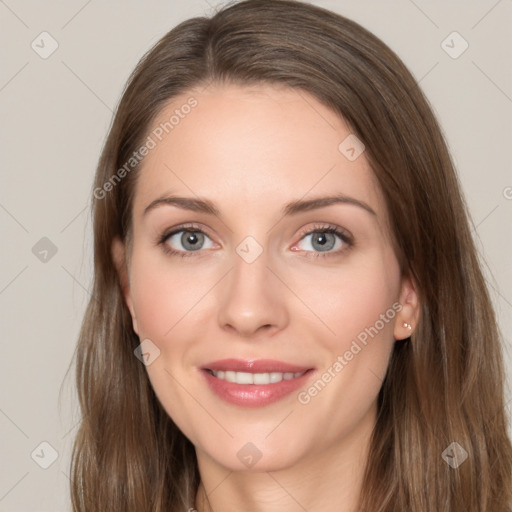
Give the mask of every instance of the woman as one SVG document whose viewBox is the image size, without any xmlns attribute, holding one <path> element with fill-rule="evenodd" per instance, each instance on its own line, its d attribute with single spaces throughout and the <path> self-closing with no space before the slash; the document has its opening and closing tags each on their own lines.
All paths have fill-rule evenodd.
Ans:
<svg viewBox="0 0 512 512">
<path fill-rule="evenodd" d="M 74 511 L 85 511 L 278 510 L 506 512 L 512 504 L 512 448 L 506 431 L 501 350 L 496 322 L 471 236 L 466 208 L 445 142 L 424 95 L 398 57 L 377 38 L 352 21 L 311 5 L 292 1 L 247 0 L 223 9 L 210 19 L 194 18 L 173 29 L 143 58 L 131 76 L 116 113 L 97 170 L 93 198 L 95 257 L 94 293 L 83 322 L 77 356 L 77 381 L 83 418 L 73 452 L 72 495 Z"/>
</svg>

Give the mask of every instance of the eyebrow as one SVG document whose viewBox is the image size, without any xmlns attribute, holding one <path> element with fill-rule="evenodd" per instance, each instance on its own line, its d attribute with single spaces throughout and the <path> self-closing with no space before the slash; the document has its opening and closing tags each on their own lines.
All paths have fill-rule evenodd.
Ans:
<svg viewBox="0 0 512 512">
<path fill-rule="evenodd" d="M 375 212 L 369 205 L 362 201 L 342 194 L 319 197 L 307 200 L 295 200 L 285 205 L 282 210 L 283 216 L 292 216 L 303 212 L 317 209 L 335 204 L 346 204 L 356 206 L 363 209 L 374 216 L 378 216 Z M 175 196 L 164 196 L 153 200 L 144 210 L 143 217 L 150 211 L 160 206 L 167 205 L 175 206 L 182 209 L 203 213 L 216 216 L 220 216 L 220 211 L 210 200 L 204 199 Z"/>
</svg>

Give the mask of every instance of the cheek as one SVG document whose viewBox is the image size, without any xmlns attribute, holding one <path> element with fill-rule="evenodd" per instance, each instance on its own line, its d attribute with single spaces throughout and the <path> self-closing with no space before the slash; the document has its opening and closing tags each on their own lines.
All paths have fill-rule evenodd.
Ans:
<svg viewBox="0 0 512 512">
<path fill-rule="evenodd" d="M 187 352 L 190 348 L 190 320 L 199 309 L 198 304 L 208 289 L 205 279 L 198 278 L 191 281 L 194 276 L 179 270 L 164 258 L 141 250 L 138 255 L 134 250 L 131 267 L 131 290 L 138 327 L 140 340 L 149 339 L 159 350 L 158 356 L 146 369 L 152 387 L 160 402 L 170 417 L 174 420 L 181 430 L 190 433 L 194 433 L 194 417 L 201 414 L 201 410 L 195 410 L 188 394 L 183 391 L 183 383 L 187 383 L 186 389 L 196 397 L 199 393 L 190 383 L 193 377 L 190 366 L 186 364 Z"/>
<path fill-rule="evenodd" d="M 392 254 L 376 252 L 358 260 L 356 264 L 341 265 L 337 269 L 328 272 L 318 268 L 296 279 L 297 293 L 311 308 L 312 312 L 324 325 L 326 335 L 323 339 L 328 340 L 332 348 L 338 351 L 343 349 L 347 350 L 352 340 L 359 338 L 364 341 L 365 335 L 369 337 L 368 330 L 376 337 L 375 328 L 378 332 L 379 338 L 388 339 L 392 338 L 395 310 L 399 296 L 400 272 L 398 264 Z"/>
<path fill-rule="evenodd" d="M 155 342 L 168 338 L 176 325 L 191 311 L 208 289 L 205 279 L 193 274 L 177 270 L 178 267 L 173 265 L 162 257 L 143 256 L 142 253 L 140 257 L 134 256 L 132 263 L 131 293 L 138 325 L 140 337 L 155 339 Z"/>
<path fill-rule="evenodd" d="M 321 415 L 323 411 L 329 411 L 330 423 L 325 429 L 325 435 L 335 437 L 341 432 L 349 432 L 362 420 L 375 402 L 386 372 L 394 342 L 393 331 L 399 294 L 400 272 L 398 264 L 394 258 L 378 253 L 364 261 L 360 260 L 358 265 L 348 265 L 329 276 L 318 272 L 316 276 L 310 276 L 310 282 L 316 284 L 309 296 L 311 303 L 316 305 L 316 313 L 335 334 L 318 337 L 325 355 L 317 380 L 300 395 L 301 402 L 312 415 Z"/>
</svg>

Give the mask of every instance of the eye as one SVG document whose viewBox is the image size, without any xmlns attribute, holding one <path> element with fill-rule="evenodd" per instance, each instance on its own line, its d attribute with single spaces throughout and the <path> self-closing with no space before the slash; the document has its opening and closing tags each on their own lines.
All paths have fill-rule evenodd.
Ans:
<svg viewBox="0 0 512 512">
<path fill-rule="evenodd" d="M 290 249 L 294 251 L 304 251 L 312 254 L 310 256 L 326 256 L 339 254 L 349 249 L 353 246 L 353 238 L 350 234 L 341 228 L 329 225 L 316 226 L 302 234 L 300 241 Z M 194 253 L 198 253 L 203 249 L 211 249 L 217 245 L 200 228 L 193 226 L 181 226 L 169 232 L 164 233 L 157 242 L 163 246 L 164 251 L 170 254 L 185 257 L 194 255 Z"/>
<path fill-rule="evenodd" d="M 192 255 L 189 253 L 197 252 L 203 249 L 209 249 L 214 247 L 214 243 L 204 232 L 197 228 L 189 227 L 182 227 L 166 233 L 161 237 L 160 242 L 164 247 L 164 250 L 172 254 L 177 254 L 181 256 L 187 256 Z"/>
<path fill-rule="evenodd" d="M 339 253 L 350 248 L 353 244 L 352 237 L 346 232 L 338 227 L 330 226 L 315 226 L 313 229 L 306 232 L 298 243 L 291 249 L 296 251 L 300 250 L 308 252 L 327 253 Z"/>
</svg>

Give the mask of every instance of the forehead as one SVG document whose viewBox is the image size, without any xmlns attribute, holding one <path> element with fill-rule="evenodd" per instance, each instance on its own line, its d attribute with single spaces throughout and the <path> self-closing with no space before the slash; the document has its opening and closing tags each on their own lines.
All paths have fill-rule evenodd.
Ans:
<svg viewBox="0 0 512 512">
<path fill-rule="evenodd" d="M 353 158 L 361 148 L 343 119 L 306 92 L 294 89 L 264 85 L 253 86 L 215 85 L 203 90 L 193 90 L 172 99 L 158 115 L 149 132 L 156 145 L 142 161 L 134 203 L 134 215 L 139 214 L 150 201 L 166 192 L 209 198 L 224 207 L 254 215 L 273 207 L 277 209 L 292 199 L 338 193 L 342 193 L 366 202 L 379 214 L 384 214 L 382 198 L 373 173 L 363 153 L 357 158 Z M 348 146 L 355 151 L 346 152 Z"/>
</svg>

